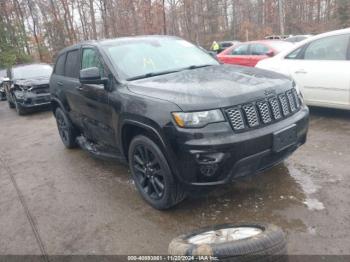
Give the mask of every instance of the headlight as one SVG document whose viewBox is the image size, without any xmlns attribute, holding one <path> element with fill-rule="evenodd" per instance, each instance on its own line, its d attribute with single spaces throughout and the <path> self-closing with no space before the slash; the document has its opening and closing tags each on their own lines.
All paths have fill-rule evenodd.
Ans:
<svg viewBox="0 0 350 262">
<path fill-rule="evenodd" d="M 196 128 L 203 127 L 209 124 L 210 123 L 221 122 L 225 121 L 224 117 L 221 111 L 217 109 L 217 110 L 204 111 L 200 112 L 173 112 L 172 114 L 174 118 L 175 121 L 179 127 L 188 128 Z"/>
<path fill-rule="evenodd" d="M 31 86 L 19 86 L 19 87 L 22 91 L 26 91 L 31 89 Z"/>
</svg>

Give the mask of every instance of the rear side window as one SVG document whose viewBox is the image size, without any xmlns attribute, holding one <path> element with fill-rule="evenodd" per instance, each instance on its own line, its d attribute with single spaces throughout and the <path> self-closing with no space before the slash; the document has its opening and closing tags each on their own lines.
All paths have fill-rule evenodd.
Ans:
<svg viewBox="0 0 350 262">
<path fill-rule="evenodd" d="M 269 48 L 266 46 L 262 44 L 252 44 L 251 47 L 251 51 L 252 55 L 264 55 L 268 53 L 269 52 Z"/>
<path fill-rule="evenodd" d="M 83 49 L 82 62 L 82 69 L 88 68 L 95 67 L 99 68 L 101 76 L 102 75 L 104 75 L 104 69 L 102 64 L 99 58 L 98 54 L 96 50 L 92 48 L 85 48 Z"/>
<path fill-rule="evenodd" d="M 65 54 L 61 54 L 57 60 L 55 68 L 55 72 L 54 73 L 58 75 L 64 75 L 64 71 L 65 59 Z"/>
<path fill-rule="evenodd" d="M 80 65 L 79 60 L 79 49 L 72 51 L 68 51 L 65 66 L 65 76 L 75 78 L 79 78 Z"/>
<path fill-rule="evenodd" d="M 249 53 L 249 45 L 245 44 L 246 45 L 241 45 L 233 49 L 235 50 L 232 51 L 232 55 L 248 55 Z"/>
<path fill-rule="evenodd" d="M 347 60 L 347 56 L 349 40 L 349 34 L 344 34 L 346 35 L 341 35 L 326 37 L 322 39 L 316 40 L 308 45 L 304 53 L 304 59 L 307 60 Z"/>
</svg>

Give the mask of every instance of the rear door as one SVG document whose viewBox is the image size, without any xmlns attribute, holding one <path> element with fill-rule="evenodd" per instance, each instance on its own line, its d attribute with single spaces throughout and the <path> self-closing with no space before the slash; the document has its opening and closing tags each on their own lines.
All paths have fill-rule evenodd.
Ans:
<svg viewBox="0 0 350 262">
<path fill-rule="evenodd" d="M 218 57 L 221 62 L 229 64 L 235 64 L 245 66 L 250 66 L 250 51 L 249 44 L 241 44 L 237 46 L 231 49 L 231 48 L 224 52 L 223 54 L 219 54 Z"/>
<path fill-rule="evenodd" d="M 249 67 L 250 66 L 254 67 L 260 60 L 265 59 L 269 57 L 267 54 L 272 51 L 273 51 L 270 47 L 264 44 L 258 43 L 254 43 L 250 45 L 251 54 L 249 63 Z"/>
<path fill-rule="evenodd" d="M 87 130 L 91 139 L 97 142 L 109 145 L 114 145 L 115 141 L 114 136 L 114 132 L 112 126 L 112 111 L 108 103 L 108 92 L 103 84 L 98 85 L 94 84 L 81 84 L 81 85 L 78 91 L 83 100 L 83 114 L 84 129 Z M 81 69 L 96 67 L 100 69 L 100 73 L 102 77 L 107 77 L 107 71 L 102 59 L 97 49 L 91 46 L 84 46 L 82 50 Z"/>
<path fill-rule="evenodd" d="M 83 127 L 82 119 L 82 115 L 84 110 L 84 100 L 79 92 L 80 86 L 79 76 L 80 66 L 80 48 L 76 48 L 66 52 L 66 57 L 64 65 L 64 73 L 63 71 L 64 76 L 60 78 L 57 84 L 61 86 L 67 101 L 68 106 L 69 110 L 69 114 L 74 123 L 81 127 Z"/>
<path fill-rule="evenodd" d="M 296 59 L 291 59 L 290 64 L 291 75 L 296 81 L 302 89 L 305 99 L 308 104 L 315 105 L 335 107 L 350 107 L 350 78 L 349 43 L 350 33 L 341 35 L 331 36 L 316 40 L 310 43 L 297 55 Z"/>
</svg>

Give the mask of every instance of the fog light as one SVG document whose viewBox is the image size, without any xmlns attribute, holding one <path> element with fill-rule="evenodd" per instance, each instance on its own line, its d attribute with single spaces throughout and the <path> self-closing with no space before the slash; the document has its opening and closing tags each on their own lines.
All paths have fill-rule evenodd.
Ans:
<svg viewBox="0 0 350 262">
<path fill-rule="evenodd" d="M 200 165 L 200 170 L 201 174 L 202 174 L 206 177 L 210 177 L 214 176 L 217 170 L 218 166 L 217 164 L 208 164 L 206 165 Z"/>
</svg>

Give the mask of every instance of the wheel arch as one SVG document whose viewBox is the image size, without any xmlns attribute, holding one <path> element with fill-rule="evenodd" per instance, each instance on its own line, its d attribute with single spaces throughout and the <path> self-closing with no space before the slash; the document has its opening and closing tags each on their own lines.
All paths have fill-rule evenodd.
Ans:
<svg viewBox="0 0 350 262">
<path fill-rule="evenodd" d="M 133 138 L 138 135 L 144 135 L 151 139 L 158 145 L 165 156 L 167 160 L 169 165 L 177 178 L 179 178 L 178 171 L 174 162 L 171 151 L 169 151 L 168 146 L 166 142 L 162 136 L 156 128 L 150 125 L 140 122 L 136 120 L 125 120 L 122 125 L 120 131 L 120 146 L 122 153 L 125 157 L 126 160 L 128 160 L 128 152 L 130 144 Z"/>
<path fill-rule="evenodd" d="M 54 115 L 57 108 L 60 108 L 66 113 L 65 107 L 64 107 L 62 102 L 58 99 L 54 97 L 52 98 L 51 99 L 51 109 Z"/>
</svg>

